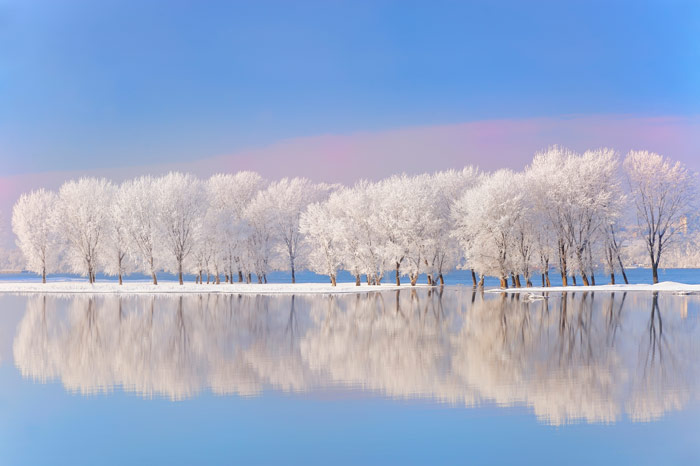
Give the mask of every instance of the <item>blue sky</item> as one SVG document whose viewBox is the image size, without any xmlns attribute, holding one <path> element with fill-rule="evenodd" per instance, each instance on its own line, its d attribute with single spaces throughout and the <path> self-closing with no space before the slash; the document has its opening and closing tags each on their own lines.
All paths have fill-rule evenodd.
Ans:
<svg viewBox="0 0 700 466">
<path fill-rule="evenodd" d="M 606 115 L 694 117 L 700 112 L 700 2 L 595 2 L 407 2 L 367 1 L 337 2 L 29 1 L 0 1 L 0 175 L 191 161 L 268 145 L 292 138 L 372 132 L 498 119 Z"/>
</svg>

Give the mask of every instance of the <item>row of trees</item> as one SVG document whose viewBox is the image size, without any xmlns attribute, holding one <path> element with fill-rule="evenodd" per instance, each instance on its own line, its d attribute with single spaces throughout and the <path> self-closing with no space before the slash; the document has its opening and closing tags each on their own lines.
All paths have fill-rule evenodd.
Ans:
<svg viewBox="0 0 700 466">
<path fill-rule="evenodd" d="M 630 152 L 621 165 L 615 152 L 606 148 L 579 154 L 555 146 L 535 156 L 531 164 L 519 173 L 507 169 L 485 174 L 471 167 L 415 176 L 399 175 L 376 182 L 361 181 L 351 187 L 315 183 L 299 177 L 270 183 L 255 173 L 219 174 L 203 181 L 187 174 L 174 173 L 158 178 L 145 176 L 116 185 L 104 179 L 86 178 L 65 183 L 57 193 L 41 189 L 21 196 L 14 208 L 12 224 L 29 271 L 40 273 L 45 281 L 47 271 L 64 270 L 83 274 L 93 283 L 99 270 L 119 278 L 136 270 L 151 275 L 155 285 L 158 271 L 176 272 L 182 284 L 184 272 L 195 273 L 198 282 L 251 282 L 253 274 L 261 284 L 271 269 L 290 270 L 293 283 L 300 267 L 328 275 L 334 286 L 339 269 L 353 273 L 359 286 L 363 275 L 368 284 L 380 284 L 389 271 L 398 285 L 404 275 L 415 285 L 421 272 L 427 274 L 429 284 L 444 283 L 444 273 L 457 267 L 469 269 L 475 286 L 487 275 L 499 278 L 502 286 L 531 286 L 536 275 L 548 286 L 550 269 L 557 268 L 565 286 L 579 276 L 584 284 L 595 284 L 595 271 L 604 268 L 614 283 L 616 269 L 624 274 L 622 255 L 623 238 L 631 234 L 643 237 L 655 283 L 663 254 L 679 232 L 688 230 L 696 180 L 681 164 L 649 152 Z M 636 223 L 627 213 L 635 211 Z"/>
</svg>

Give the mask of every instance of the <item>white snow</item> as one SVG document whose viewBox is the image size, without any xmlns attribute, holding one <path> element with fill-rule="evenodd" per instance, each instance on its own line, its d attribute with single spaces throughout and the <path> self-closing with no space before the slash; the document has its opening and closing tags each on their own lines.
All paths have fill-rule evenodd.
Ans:
<svg viewBox="0 0 700 466">
<path fill-rule="evenodd" d="M 339 283 L 334 287 L 327 283 L 239 284 L 200 284 L 188 283 L 181 285 L 173 281 L 163 281 L 156 285 L 146 282 L 127 282 L 120 286 L 117 282 L 99 282 L 92 284 L 85 282 L 63 282 L 34 283 L 20 282 L 0 282 L 0 293 L 40 293 L 63 294 L 81 293 L 96 294 L 166 294 L 170 293 L 187 294 L 205 293 L 232 294 L 316 294 L 355 293 L 386 291 L 413 288 L 408 284 L 404 284 L 399 287 L 391 284 L 383 284 L 379 286 L 371 286 L 364 284 L 357 286 L 353 283 Z M 428 285 L 416 285 L 416 287 L 424 288 Z"/>
<path fill-rule="evenodd" d="M 642 292 L 653 292 L 700 293 L 700 285 L 685 284 L 676 282 L 665 281 L 654 285 L 650 284 L 628 284 L 586 286 L 556 286 L 547 288 L 543 287 L 497 289 L 487 290 L 490 292 L 521 293 L 558 292 L 590 292 L 594 291 L 623 292 L 635 291 Z"/>
</svg>

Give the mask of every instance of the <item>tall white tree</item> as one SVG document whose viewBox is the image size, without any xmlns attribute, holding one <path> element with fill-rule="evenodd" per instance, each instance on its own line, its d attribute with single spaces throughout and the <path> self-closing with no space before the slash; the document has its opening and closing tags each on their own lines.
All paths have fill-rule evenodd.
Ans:
<svg viewBox="0 0 700 466">
<path fill-rule="evenodd" d="M 107 221 L 105 244 L 104 270 L 106 274 L 110 275 L 117 276 L 120 286 L 123 282 L 123 276 L 132 270 L 131 261 L 128 256 L 130 244 L 130 238 L 128 232 L 128 227 L 129 219 L 132 214 L 132 207 L 130 199 L 127 195 L 124 185 L 119 186 L 111 186 L 109 190 L 109 196 L 111 200 L 109 204 L 109 215 Z"/>
<path fill-rule="evenodd" d="M 22 194 L 14 206 L 12 218 L 12 229 L 16 236 L 16 243 L 24 256 L 27 270 L 40 274 L 42 278 L 42 282 L 46 284 L 46 274 L 55 266 L 56 254 L 56 238 L 51 217 L 57 210 L 57 195 L 53 192 L 40 189 L 26 194 Z"/>
<path fill-rule="evenodd" d="M 127 202 L 130 207 L 130 214 L 125 220 L 126 230 L 130 239 L 130 250 L 140 270 L 151 275 L 153 284 L 157 284 L 157 272 L 160 268 L 160 263 L 162 254 L 159 242 L 158 211 L 157 194 L 154 179 L 148 175 L 125 182 L 122 188 Z"/>
<path fill-rule="evenodd" d="M 513 247 L 515 227 L 522 214 L 525 193 L 521 190 L 515 173 L 509 170 L 500 170 L 483 178 L 480 184 L 464 193 L 454 204 L 452 213 L 455 223 L 454 234 L 462 246 L 466 259 L 479 273 L 498 277 L 502 288 L 506 288 L 508 276 L 517 268 L 516 253 Z"/>
<path fill-rule="evenodd" d="M 454 228 L 453 218 L 451 214 L 452 203 L 457 199 L 468 189 L 472 187 L 478 182 L 479 174 L 478 170 L 470 166 L 460 171 L 452 170 L 438 172 L 431 176 L 428 187 L 431 191 L 428 197 L 431 203 L 430 209 L 435 217 L 434 228 L 429 234 L 433 239 L 426 253 L 425 261 L 430 283 L 439 280 L 440 284 L 444 284 L 443 273 L 456 267 L 459 261 L 459 244 L 455 237 L 451 234 Z M 472 277 L 476 286 L 476 278 L 472 270 Z"/>
<path fill-rule="evenodd" d="M 183 284 L 184 261 L 189 257 L 200 230 L 204 200 L 204 192 L 200 181 L 191 175 L 172 172 L 156 180 L 158 223 L 161 230 L 161 236 L 164 246 L 170 254 L 169 269 L 178 274 L 179 284 Z"/>
<path fill-rule="evenodd" d="M 687 225 L 688 217 L 691 212 L 692 204 L 696 190 L 695 179 L 682 163 L 673 161 L 658 154 L 645 151 L 630 151 L 624 161 L 623 167 L 626 173 L 631 198 L 636 207 L 638 232 L 644 239 L 651 265 L 653 282 L 658 284 L 658 269 L 663 254 L 670 244 Z"/>
<path fill-rule="evenodd" d="M 87 276 L 90 283 L 94 283 L 103 250 L 109 215 L 109 208 L 111 184 L 105 179 L 87 178 L 82 178 L 77 181 L 70 181 L 64 184 L 59 190 L 58 217 L 58 230 L 67 247 L 65 259 L 70 270 Z"/>
<path fill-rule="evenodd" d="M 322 201 L 334 187 L 324 184 L 315 184 L 305 178 L 283 178 L 282 180 L 270 184 L 260 195 L 266 199 L 258 201 L 263 202 L 271 209 L 271 219 L 275 239 L 279 247 L 281 255 L 286 258 L 291 274 L 292 283 L 296 283 L 295 273 L 299 264 L 301 249 L 303 245 L 302 236 L 299 226 L 301 214 L 311 203 Z"/>
<path fill-rule="evenodd" d="M 249 229 L 249 235 L 247 235 L 247 253 L 257 278 L 258 283 L 267 282 L 267 275 L 274 250 L 276 228 L 275 230 L 274 204 L 271 198 L 261 191 L 257 194 L 246 208 L 244 212 L 244 217 Z"/>
<path fill-rule="evenodd" d="M 336 286 L 338 270 L 342 264 L 343 254 L 342 228 L 340 223 L 339 206 L 340 197 L 332 194 L 327 201 L 310 205 L 302 215 L 300 221 L 300 228 L 302 233 L 307 236 L 312 248 L 309 259 L 309 266 L 313 272 L 329 275 L 332 286 Z"/>
</svg>

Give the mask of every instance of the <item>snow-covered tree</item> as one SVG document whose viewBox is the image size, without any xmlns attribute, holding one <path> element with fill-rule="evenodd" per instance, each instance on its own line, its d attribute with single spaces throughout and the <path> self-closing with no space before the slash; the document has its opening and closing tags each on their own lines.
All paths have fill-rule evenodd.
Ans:
<svg viewBox="0 0 700 466">
<path fill-rule="evenodd" d="M 484 177 L 479 185 L 466 191 L 454 204 L 452 213 L 455 224 L 454 234 L 462 246 L 466 259 L 479 273 L 498 277 L 502 288 L 506 288 L 508 276 L 514 274 L 517 266 L 516 253 L 513 248 L 515 227 L 522 214 L 525 194 L 519 184 L 517 175 L 509 170 L 500 170 L 492 174 Z"/>
<path fill-rule="evenodd" d="M 57 224 L 57 230 L 67 247 L 65 259 L 70 270 L 87 276 L 90 283 L 94 283 L 104 246 L 108 225 L 111 184 L 105 179 L 87 178 L 82 178 L 77 181 L 69 181 L 60 188 L 59 193 Z"/>
<path fill-rule="evenodd" d="M 433 239 L 425 253 L 425 264 L 430 284 L 439 280 L 440 284 L 444 284 L 443 273 L 456 267 L 459 262 L 459 243 L 452 234 L 454 227 L 451 209 L 454 200 L 460 198 L 464 191 L 474 186 L 478 181 L 479 175 L 478 170 L 470 166 L 460 171 L 450 170 L 435 173 L 431 177 L 427 187 L 431 190 L 429 195 L 430 203 L 430 209 L 434 217 L 433 230 L 429 234 Z M 476 278 L 473 273 L 473 278 L 476 286 Z"/>
<path fill-rule="evenodd" d="M 195 254 L 198 258 L 197 262 L 201 264 L 210 263 L 209 259 L 203 261 L 204 257 L 212 257 L 217 254 L 217 260 L 210 261 L 214 267 L 220 261 L 227 272 L 230 282 L 234 282 L 234 275 L 237 275 L 237 281 L 242 282 L 245 274 L 246 281 L 250 282 L 250 274 L 253 267 L 253 261 L 248 249 L 250 236 L 252 232 L 245 214 L 247 208 L 265 183 L 258 173 L 247 171 L 243 171 L 235 174 L 218 174 L 213 176 L 208 180 L 206 188 L 207 206 L 203 221 L 203 239 L 197 242 Z"/>
<path fill-rule="evenodd" d="M 340 212 L 343 232 L 341 238 L 343 242 L 344 256 L 343 262 L 353 274 L 366 274 L 367 284 L 379 284 L 388 265 L 386 261 L 385 250 L 387 239 L 379 221 L 382 215 L 379 205 L 381 198 L 381 186 L 377 183 L 370 183 L 364 180 L 357 183 L 354 187 L 338 192 L 333 198 L 339 206 L 336 212 Z"/>
<path fill-rule="evenodd" d="M 140 270 L 152 276 L 153 284 L 157 284 L 157 272 L 160 268 L 160 263 L 162 254 L 159 242 L 158 211 L 157 193 L 154 179 L 148 175 L 125 182 L 122 187 L 125 200 L 130 207 L 130 214 L 124 219 L 127 233 L 131 242 L 130 250 Z"/>
<path fill-rule="evenodd" d="M 315 184 L 305 178 L 285 178 L 271 184 L 259 194 L 266 199 L 257 201 L 268 205 L 271 210 L 271 218 L 274 237 L 280 250 L 280 255 L 286 258 L 291 274 L 292 283 L 296 283 L 295 271 L 298 266 L 300 250 L 303 244 L 299 223 L 302 212 L 312 203 L 322 201 L 333 187 L 325 184 Z"/>
<path fill-rule="evenodd" d="M 53 192 L 40 189 L 22 195 L 16 203 L 13 209 L 12 222 L 12 228 L 17 238 L 16 242 L 25 259 L 26 269 L 42 275 L 42 282 L 46 284 L 46 274 L 55 266 L 56 254 L 56 236 L 53 228 L 53 220 L 51 216 L 55 214 L 57 207 L 57 195 Z"/>
<path fill-rule="evenodd" d="M 343 242 L 341 238 L 342 232 L 339 211 L 339 202 L 341 198 L 336 194 L 332 194 L 327 201 L 310 205 L 302 215 L 300 221 L 300 231 L 308 237 L 308 241 L 313 245 L 309 258 L 309 265 L 312 271 L 330 276 L 332 286 L 336 286 L 337 272 L 342 263 L 343 255 Z"/>
<path fill-rule="evenodd" d="M 107 221 L 106 235 L 105 239 L 104 270 L 106 274 L 110 275 L 117 276 L 120 286 L 123 282 L 123 276 L 132 270 L 132 262 L 128 256 L 130 244 L 130 238 L 128 232 L 128 227 L 129 219 L 132 214 L 132 206 L 129 198 L 123 185 L 121 186 L 111 186 L 109 192 L 110 199 L 109 214 Z"/>
<path fill-rule="evenodd" d="M 658 154 L 645 151 L 631 151 L 623 161 L 632 200 L 636 207 L 638 232 L 644 239 L 649 256 L 654 283 L 658 283 L 658 269 L 661 258 L 668 246 L 684 228 L 688 220 L 696 187 L 694 178 L 682 163 L 673 161 Z"/>
<path fill-rule="evenodd" d="M 274 204 L 271 198 L 262 191 L 259 191 L 244 211 L 244 217 L 247 223 L 250 232 L 247 236 L 247 254 L 251 263 L 253 271 L 256 275 L 258 283 L 267 282 L 267 273 L 269 270 L 274 247 L 276 230 L 275 227 Z"/>
<path fill-rule="evenodd" d="M 191 175 L 172 172 L 154 182 L 157 192 L 157 202 L 158 224 L 161 230 L 161 236 L 164 246 L 168 251 L 172 260 L 167 268 L 177 273 L 181 286 L 183 282 L 184 261 L 188 258 L 196 241 L 200 226 L 204 200 L 204 192 L 200 181 Z"/>
</svg>

